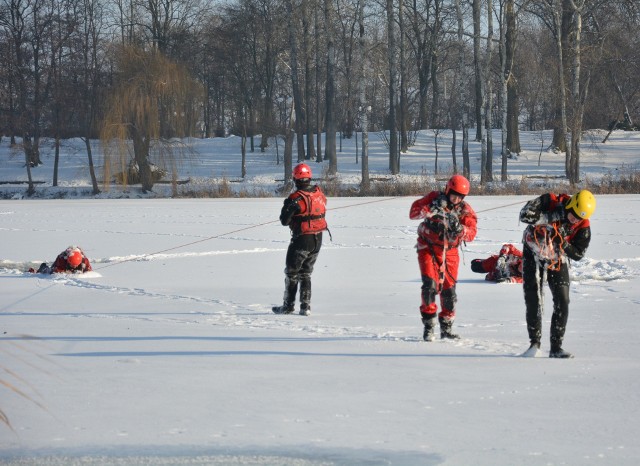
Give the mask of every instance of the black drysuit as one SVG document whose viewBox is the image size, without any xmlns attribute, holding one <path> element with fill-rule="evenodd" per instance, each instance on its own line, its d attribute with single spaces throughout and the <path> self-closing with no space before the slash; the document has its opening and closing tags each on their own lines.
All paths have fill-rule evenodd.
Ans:
<svg viewBox="0 0 640 466">
<path fill-rule="evenodd" d="M 523 235 L 523 287 L 526 310 L 527 328 L 531 344 L 540 345 L 542 332 L 543 292 L 545 277 L 549 286 L 553 300 L 553 309 L 550 332 L 551 351 L 558 351 L 562 346 L 569 314 L 569 296 L 570 282 L 568 258 L 574 260 L 582 259 L 589 245 L 591 233 L 589 220 L 584 219 L 572 224 L 568 219 L 566 206 L 570 199 L 568 195 L 547 193 L 527 203 L 520 212 L 520 220 L 529 224 Z M 544 243 L 553 249 L 550 254 L 545 254 Z"/>
</svg>

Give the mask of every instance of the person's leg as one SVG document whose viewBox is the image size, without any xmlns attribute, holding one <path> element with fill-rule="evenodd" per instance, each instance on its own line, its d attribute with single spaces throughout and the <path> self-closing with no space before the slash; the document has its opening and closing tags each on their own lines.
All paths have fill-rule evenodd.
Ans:
<svg viewBox="0 0 640 466">
<path fill-rule="evenodd" d="M 455 334 L 452 330 L 456 315 L 456 308 L 457 298 L 456 287 L 459 263 L 459 256 L 456 248 L 447 254 L 446 261 L 446 267 L 440 296 L 441 306 L 441 311 L 438 318 L 441 332 L 441 338 L 445 339 L 459 339 L 459 335 Z"/>
<path fill-rule="evenodd" d="M 432 341 L 435 339 L 434 332 L 437 314 L 436 296 L 438 292 L 438 284 L 439 266 L 433 255 L 429 249 L 418 249 L 418 260 L 420 268 L 422 284 L 421 289 L 421 299 L 420 312 L 421 320 L 424 326 L 423 340 L 427 341 Z"/>
<path fill-rule="evenodd" d="M 289 245 L 286 256 L 285 279 L 285 288 L 282 306 L 274 306 L 272 309 L 275 314 L 289 314 L 293 312 L 295 308 L 295 301 L 298 288 L 299 278 L 299 272 L 308 253 L 304 248 L 303 242 L 298 238 L 292 239 Z"/>
<path fill-rule="evenodd" d="M 311 276 L 321 248 L 322 242 L 322 234 L 315 235 L 305 235 L 310 237 L 307 242 L 307 247 L 311 250 L 303 262 L 299 273 L 300 293 L 300 315 L 310 315 L 311 311 L 311 307 L 310 303 L 311 297 Z"/>
<path fill-rule="evenodd" d="M 550 353 L 550 357 L 561 358 L 569 358 L 573 356 L 562 349 L 562 346 L 568 320 L 570 299 L 569 297 L 570 285 L 569 268 L 566 263 L 562 263 L 559 271 L 548 271 L 548 281 L 553 299 L 553 312 L 551 320 L 550 337 L 550 342 L 551 346 Z"/>
<path fill-rule="evenodd" d="M 544 267 L 540 265 L 538 261 L 529 247 L 525 245 L 523 252 L 523 288 L 526 311 L 526 318 L 527 328 L 531 346 L 540 347 L 543 304 L 543 283 L 545 272 Z"/>
</svg>

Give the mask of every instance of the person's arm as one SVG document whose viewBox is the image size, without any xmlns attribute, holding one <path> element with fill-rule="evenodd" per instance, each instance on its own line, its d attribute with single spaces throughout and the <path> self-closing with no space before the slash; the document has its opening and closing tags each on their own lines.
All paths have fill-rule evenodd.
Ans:
<svg viewBox="0 0 640 466">
<path fill-rule="evenodd" d="M 301 212 L 301 209 L 298 202 L 297 198 L 292 199 L 286 198 L 281 211 L 280 218 L 281 224 L 284 226 L 289 226 L 293 217 Z"/>
<path fill-rule="evenodd" d="M 584 256 L 589 245 L 591 237 L 591 233 L 590 226 L 586 226 L 577 231 L 569 241 L 564 244 L 564 252 L 571 260 L 581 260 Z"/>
<path fill-rule="evenodd" d="M 92 267 L 88 258 L 85 256 L 84 258 L 83 256 L 82 268 L 83 272 L 87 272 L 92 271 Z"/>
<path fill-rule="evenodd" d="M 548 207 L 549 200 L 548 199 L 548 194 L 545 194 L 527 202 L 520 212 L 519 218 L 521 222 L 528 224 L 535 224 L 539 222 L 541 218 L 541 215 L 544 209 L 545 203 Z"/>
</svg>

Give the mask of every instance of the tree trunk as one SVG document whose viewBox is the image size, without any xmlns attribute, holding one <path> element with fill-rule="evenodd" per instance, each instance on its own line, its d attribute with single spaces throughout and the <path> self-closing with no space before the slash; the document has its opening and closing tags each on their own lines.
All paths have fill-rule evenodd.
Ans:
<svg viewBox="0 0 640 466">
<path fill-rule="evenodd" d="M 35 192 L 35 185 L 33 181 L 31 169 L 32 157 L 31 153 L 32 151 L 32 145 L 31 140 L 29 135 L 25 134 L 23 137 L 23 149 L 25 156 L 25 164 L 27 172 L 28 178 L 28 184 L 27 195 L 32 196 Z"/>
<path fill-rule="evenodd" d="M 565 78 L 565 58 L 568 47 L 568 43 L 570 31 L 570 15 L 564 7 L 565 3 L 568 6 L 567 0 L 554 0 L 551 7 L 554 20 L 558 67 L 559 91 L 560 91 L 559 104 L 560 121 L 554 127 L 553 139 L 552 146 L 559 152 L 566 152 L 567 156 L 565 164 L 565 168 L 568 177 L 568 159 L 570 152 L 570 146 L 567 146 L 567 104 Z"/>
<path fill-rule="evenodd" d="M 327 69 L 326 72 L 327 79 L 326 88 L 326 100 L 325 104 L 326 124 L 325 159 L 329 159 L 329 166 L 328 173 L 334 176 L 337 172 L 336 133 L 335 96 L 336 89 L 335 86 L 335 61 L 334 38 L 331 26 L 334 17 L 332 0 L 324 0 L 326 36 Z"/>
<path fill-rule="evenodd" d="M 473 14 L 473 27 L 474 31 L 473 36 L 474 61 L 475 77 L 475 105 L 476 127 L 476 141 L 482 141 L 483 125 L 483 120 L 482 116 L 484 113 L 483 102 L 483 76 L 481 52 L 481 0 L 472 0 Z"/>
<path fill-rule="evenodd" d="M 311 160 L 316 158 L 316 154 L 314 138 L 314 130 L 312 118 L 313 100 L 313 96 L 311 64 L 310 29 L 308 18 L 308 5 L 307 1 L 302 1 L 303 44 L 305 68 L 304 72 L 305 78 L 305 97 L 306 117 L 305 121 L 306 125 L 306 137 L 307 143 L 306 160 Z"/>
<path fill-rule="evenodd" d="M 246 113 L 243 108 L 243 120 L 241 140 L 241 177 L 244 179 L 246 176 L 246 158 L 247 134 Z"/>
<path fill-rule="evenodd" d="M 501 181 L 507 181 L 508 177 L 508 161 L 509 151 L 507 146 L 508 118 L 507 102 L 508 100 L 508 84 L 511 74 L 511 67 L 508 60 L 509 54 L 507 50 L 509 40 L 508 38 L 510 33 L 509 28 L 509 21 L 510 11 L 513 7 L 513 0 L 507 0 L 501 23 L 500 34 L 500 44 L 501 82 L 501 106 L 502 110 L 501 121 Z"/>
<path fill-rule="evenodd" d="M 54 138 L 55 142 L 54 143 L 54 160 L 53 177 L 52 186 L 58 186 L 58 170 L 59 166 L 60 148 L 60 138 L 57 133 Z"/>
<path fill-rule="evenodd" d="M 364 21 L 364 2 L 360 0 L 358 11 L 359 33 L 359 44 L 360 66 L 359 81 L 358 85 L 359 89 L 359 100 L 360 118 L 362 134 L 361 180 L 361 192 L 365 194 L 369 191 L 370 187 L 369 169 L 368 162 L 368 107 L 366 99 L 365 74 L 365 46 L 366 48 Z"/>
<path fill-rule="evenodd" d="M 519 127 L 518 123 L 519 111 L 517 85 L 517 80 L 514 73 L 514 64 L 517 30 L 517 26 L 514 0 L 508 0 L 506 6 L 506 14 L 505 18 L 506 22 L 505 47 L 506 57 L 505 69 L 506 83 L 506 114 L 507 122 L 506 151 L 502 152 L 519 154 L 521 150 L 519 135 Z"/>
<path fill-rule="evenodd" d="M 96 195 L 100 193 L 100 192 L 96 175 L 91 146 L 90 140 L 88 136 L 87 136 L 82 139 L 84 139 L 85 145 L 87 152 L 90 176 L 92 183 L 92 194 Z"/>
<path fill-rule="evenodd" d="M 304 123 L 305 117 L 303 107 L 303 98 L 299 83 L 298 58 L 298 50 L 294 27 L 293 9 L 292 0 L 287 0 L 286 4 L 288 27 L 289 39 L 292 88 L 296 120 L 295 126 L 298 156 L 297 158 L 298 162 L 303 162 L 305 159 L 304 132 Z"/>
<path fill-rule="evenodd" d="M 135 161 L 138 167 L 138 171 L 140 179 L 142 191 L 146 193 L 152 190 L 154 183 L 150 164 L 148 158 L 150 141 L 140 136 L 134 129 L 132 138 L 134 149 L 134 155 Z"/>
<path fill-rule="evenodd" d="M 486 149 L 486 153 L 483 177 L 484 181 L 489 182 L 493 182 L 493 168 L 492 164 L 493 160 L 492 123 L 492 109 L 493 99 L 491 69 L 491 65 L 493 53 L 493 0 L 487 0 L 487 45 L 484 74 L 484 95 L 483 102 L 485 102 L 484 113 L 484 122 L 483 120 Z"/>
<path fill-rule="evenodd" d="M 408 121 L 409 117 L 407 83 L 408 79 L 407 74 L 408 74 L 405 53 L 405 40 L 404 17 L 404 8 L 403 10 L 404 1 L 400 0 L 399 5 L 398 23 L 399 25 L 399 36 L 400 76 L 400 89 L 399 112 L 400 152 L 406 153 L 408 150 Z"/>
<path fill-rule="evenodd" d="M 470 163 L 468 145 L 468 107 L 466 103 L 467 99 L 464 82 L 463 75 L 465 68 L 464 20 L 460 4 L 460 0 L 456 0 L 455 5 L 458 28 L 457 31 L 458 57 L 458 67 L 457 72 L 458 76 L 457 85 L 458 103 L 455 108 L 456 116 L 454 120 L 455 124 L 459 124 L 462 131 L 462 147 L 463 173 L 465 177 L 470 178 Z"/>
<path fill-rule="evenodd" d="M 439 76 L 438 61 L 437 57 L 434 51 L 434 55 L 430 61 L 431 65 L 432 100 L 431 117 L 430 128 L 439 128 L 441 124 L 441 121 L 439 121 L 440 111 L 440 85 Z"/>
<path fill-rule="evenodd" d="M 584 97 L 581 96 L 580 82 L 581 76 L 581 50 L 582 12 L 585 2 L 584 1 L 577 1 L 570 3 L 574 9 L 573 16 L 574 21 L 573 30 L 574 43 L 572 73 L 573 78 L 572 91 L 572 111 L 571 156 L 569 160 L 569 179 L 571 184 L 574 185 L 579 182 L 580 160 L 580 147 L 584 107 L 583 103 L 587 93 L 586 89 L 589 80 L 587 79 L 585 85 Z"/>
<path fill-rule="evenodd" d="M 389 118 L 388 125 L 390 134 L 389 141 L 389 169 L 392 174 L 398 174 L 400 169 L 398 151 L 398 142 L 396 128 L 396 78 L 397 74 L 396 55 L 395 22 L 395 16 L 393 6 L 393 0 L 386 0 L 387 26 L 388 51 L 389 69 Z"/>
<path fill-rule="evenodd" d="M 463 159 L 463 175 L 468 179 L 470 179 L 471 170 L 470 169 L 469 143 L 469 135 L 468 133 L 469 129 L 465 118 L 463 118 L 463 129 L 462 127 L 463 135 L 462 149 Z"/>
<path fill-rule="evenodd" d="M 321 93 L 320 89 L 321 77 L 320 42 L 321 44 L 320 35 L 319 8 L 315 8 L 314 11 L 315 29 L 314 33 L 315 41 L 315 89 L 316 113 L 316 132 L 317 144 L 316 151 L 317 157 L 316 162 L 320 163 L 323 161 L 322 148 L 322 136 L 323 128 L 321 106 Z"/>
<path fill-rule="evenodd" d="M 451 148 L 453 167 L 453 172 L 457 174 L 457 159 L 456 155 L 457 137 L 457 132 L 455 128 L 455 126 L 452 130 L 452 143 Z"/>
</svg>

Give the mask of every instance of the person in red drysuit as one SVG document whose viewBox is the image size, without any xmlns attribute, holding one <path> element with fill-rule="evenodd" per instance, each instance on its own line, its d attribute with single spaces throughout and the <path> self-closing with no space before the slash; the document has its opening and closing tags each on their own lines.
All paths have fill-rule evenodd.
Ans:
<svg viewBox="0 0 640 466">
<path fill-rule="evenodd" d="M 420 314 L 424 327 L 423 340 L 433 342 L 436 315 L 440 326 L 441 338 L 456 339 L 460 337 L 453 332 L 452 328 L 456 315 L 456 284 L 458 275 L 459 259 L 458 248 L 462 242 L 470 242 L 475 238 L 477 231 L 477 217 L 475 211 L 464 199 L 470 189 L 470 183 L 464 176 L 454 175 L 448 180 L 445 191 L 434 191 L 415 201 L 410 208 L 410 219 L 423 219 L 418 228 L 417 251 L 422 280 Z M 440 295 L 441 312 L 437 315 L 436 295 Z"/>
<path fill-rule="evenodd" d="M 50 274 L 57 273 L 84 273 L 92 270 L 92 268 L 89 260 L 85 255 L 81 248 L 74 246 L 70 246 L 59 254 L 51 266 L 48 266 L 47 263 L 42 263 L 36 273 Z"/>
<path fill-rule="evenodd" d="M 500 283 L 523 283 L 522 272 L 522 252 L 512 244 L 506 243 L 501 248 L 499 254 L 495 254 L 485 259 L 474 259 L 471 263 L 471 271 L 478 273 L 486 273 L 485 280 Z"/>
</svg>

